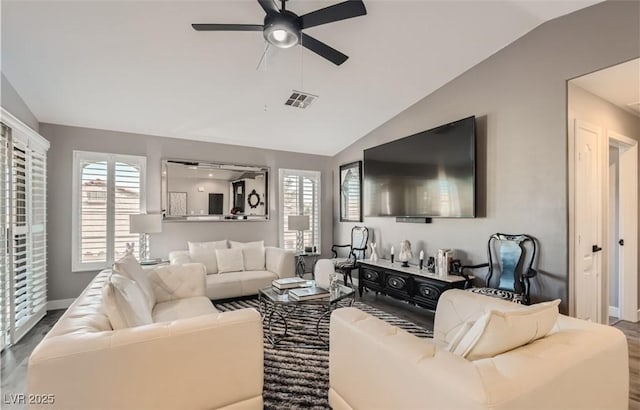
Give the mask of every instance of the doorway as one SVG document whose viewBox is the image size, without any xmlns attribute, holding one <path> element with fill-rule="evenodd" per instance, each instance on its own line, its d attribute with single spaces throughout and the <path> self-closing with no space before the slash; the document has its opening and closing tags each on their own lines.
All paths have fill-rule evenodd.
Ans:
<svg viewBox="0 0 640 410">
<path fill-rule="evenodd" d="M 569 242 L 569 310 L 571 315 L 600 323 L 608 323 L 609 316 L 636 323 L 638 319 L 638 140 L 640 136 L 640 58 L 568 81 L 568 122 Z"/>
<path fill-rule="evenodd" d="M 637 238 L 638 196 L 637 198 L 638 176 L 637 162 L 638 156 L 638 142 L 632 139 L 609 130 L 608 137 L 609 152 L 608 177 L 609 207 L 609 246 L 611 250 L 609 254 L 609 317 L 633 322 L 638 321 L 637 303 L 638 295 L 637 251 L 638 247 Z"/>
</svg>

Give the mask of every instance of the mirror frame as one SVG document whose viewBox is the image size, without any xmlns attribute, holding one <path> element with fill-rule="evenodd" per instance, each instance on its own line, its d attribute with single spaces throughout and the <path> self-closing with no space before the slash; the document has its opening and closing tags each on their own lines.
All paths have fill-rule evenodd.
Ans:
<svg viewBox="0 0 640 410">
<path fill-rule="evenodd" d="M 346 164 L 340 165 L 339 170 L 339 182 L 340 212 L 340 222 L 363 222 L 363 186 L 362 161 L 356 161 Z M 343 213 L 344 200 L 344 196 L 354 196 L 358 198 L 358 217 L 355 219 L 351 219 Z M 351 170 L 357 171 L 358 175 L 358 193 L 349 192 L 343 185 L 345 181 L 343 181 L 343 172 L 347 172 Z"/>
<path fill-rule="evenodd" d="M 266 221 L 270 221 L 270 181 L 271 171 L 269 166 L 260 166 L 196 160 L 189 160 L 170 158 L 161 159 L 161 204 L 163 221 L 168 222 L 174 221 L 179 222 L 200 222 L 204 221 L 219 222 L 227 222 L 248 221 L 246 222 Z M 167 167 L 169 163 L 174 163 L 193 166 L 206 165 L 215 168 L 238 171 L 243 171 L 264 172 L 265 176 L 265 215 L 241 215 L 227 214 L 219 215 L 167 216 L 167 208 L 169 204 L 169 196 L 171 192 L 168 188 L 168 176 Z"/>
</svg>

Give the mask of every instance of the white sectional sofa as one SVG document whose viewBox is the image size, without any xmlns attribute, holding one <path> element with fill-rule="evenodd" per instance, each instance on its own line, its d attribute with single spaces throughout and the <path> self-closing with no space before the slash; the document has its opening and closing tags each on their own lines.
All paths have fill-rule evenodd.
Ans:
<svg viewBox="0 0 640 410">
<path fill-rule="evenodd" d="M 110 290 L 105 292 L 106 284 L 113 281 L 110 269 L 99 273 L 34 350 L 29 360 L 28 375 L 29 394 L 55 398 L 53 402 L 30 408 L 77 410 L 104 409 L 238 409 L 262 409 L 263 367 L 263 332 L 260 313 L 250 308 L 220 314 L 205 295 L 205 269 L 200 263 L 181 267 L 165 266 L 146 272 L 152 294 L 151 323 L 144 325 L 114 330 Z M 129 301 L 133 307 L 138 303 L 147 303 L 146 299 Z"/>
<path fill-rule="evenodd" d="M 243 243 L 223 240 L 211 242 L 188 242 L 189 250 L 172 251 L 168 254 L 171 265 L 181 265 L 196 262 L 204 264 L 207 270 L 206 283 L 206 294 L 210 299 L 215 300 L 254 295 L 258 294 L 259 289 L 270 286 L 274 279 L 293 277 L 295 273 L 295 259 L 294 252 L 274 247 L 265 247 L 262 241 Z"/>
<path fill-rule="evenodd" d="M 338 309 L 332 314 L 330 329 L 330 381 L 329 402 L 333 409 L 489 409 L 576 409 L 628 409 L 629 372 L 626 337 L 618 329 L 557 314 L 557 307 L 551 306 L 556 316 L 549 316 L 548 306 L 527 307 L 460 290 L 449 290 L 440 297 L 435 316 L 434 339 L 421 339 L 355 308 Z M 526 341 L 519 347 L 511 348 L 504 345 L 506 339 Z M 532 316 L 535 322 L 532 327 L 523 326 Z M 498 353 L 491 353 L 491 349 L 497 349 Z"/>
</svg>

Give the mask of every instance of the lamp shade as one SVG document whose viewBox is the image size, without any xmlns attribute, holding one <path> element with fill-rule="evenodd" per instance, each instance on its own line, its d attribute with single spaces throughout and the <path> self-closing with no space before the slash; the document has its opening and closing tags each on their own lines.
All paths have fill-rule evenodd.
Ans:
<svg viewBox="0 0 640 410">
<path fill-rule="evenodd" d="M 310 223 L 309 215 L 289 215 L 288 218 L 288 229 L 295 231 L 303 231 L 309 229 Z"/>
<path fill-rule="evenodd" d="M 134 214 L 130 215 L 129 224 L 129 233 L 158 233 L 162 231 L 162 218 L 160 214 Z"/>
</svg>

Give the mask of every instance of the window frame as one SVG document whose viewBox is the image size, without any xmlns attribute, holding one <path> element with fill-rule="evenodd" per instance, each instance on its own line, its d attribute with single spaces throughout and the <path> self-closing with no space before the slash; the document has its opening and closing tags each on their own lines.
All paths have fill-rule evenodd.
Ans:
<svg viewBox="0 0 640 410">
<path fill-rule="evenodd" d="M 140 213 L 146 213 L 146 156 L 120 154 L 73 150 L 73 159 L 72 200 L 72 272 L 82 272 L 99 270 L 111 267 L 114 261 L 115 246 L 115 162 L 123 162 L 140 166 Z M 107 255 L 105 262 L 81 262 L 81 255 L 81 216 L 80 212 L 82 199 L 82 163 L 103 161 L 107 162 L 107 233 Z"/>
<path fill-rule="evenodd" d="M 279 241 L 279 246 L 286 250 L 285 246 L 284 235 L 285 231 L 284 196 L 284 191 L 283 187 L 284 177 L 288 175 L 295 175 L 299 177 L 305 177 L 316 180 L 317 186 L 317 223 L 318 229 L 315 235 L 317 244 L 311 245 L 317 247 L 317 253 L 321 253 L 321 246 L 322 202 L 322 172 L 313 170 L 304 170 L 279 168 L 278 186 L 279 212 L 279 225 L 278 229 Z M 313 226 L 312 221 L 310 221 L 310 226 Z"/>
</svg>

